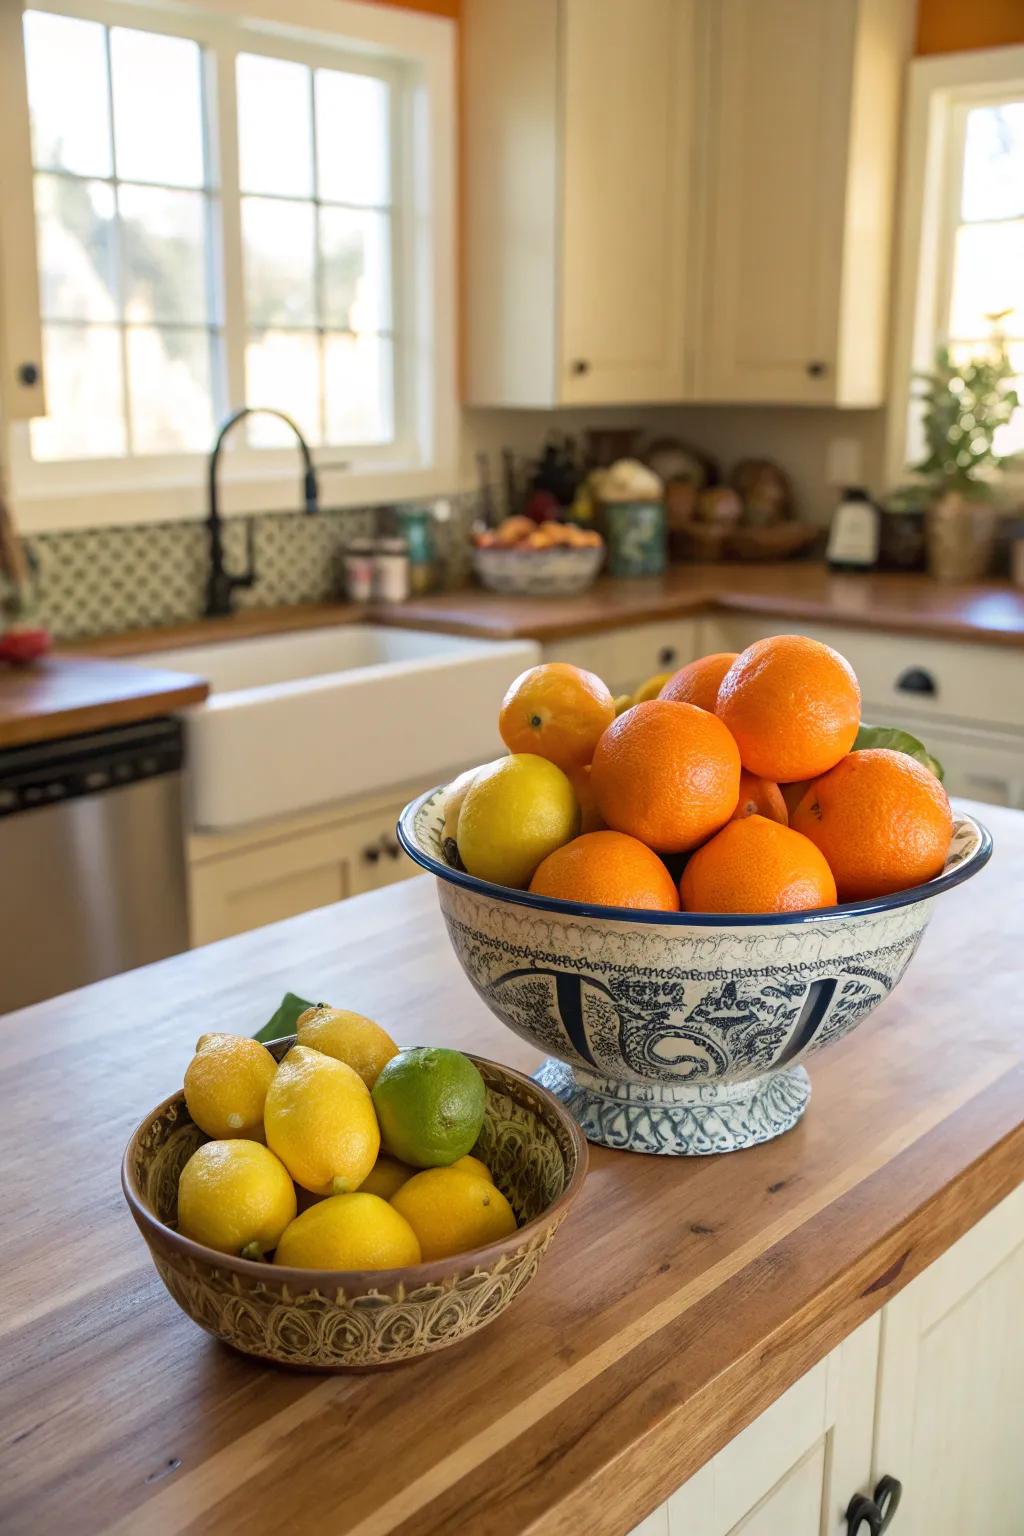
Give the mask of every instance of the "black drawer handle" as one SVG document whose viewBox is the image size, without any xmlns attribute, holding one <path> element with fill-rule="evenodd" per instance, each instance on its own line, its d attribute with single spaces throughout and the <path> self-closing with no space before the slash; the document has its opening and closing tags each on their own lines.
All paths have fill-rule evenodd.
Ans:
<svg viewBox="0 0 1024 1536">
<path fill-rule="evenodd" d="M 876 1486 L 872 1497 L 857 1493 L 851 1500 L 846 1512 L 847 1536 L 862 1536 L 865 1530 L 872 1536 L 882 1536 L 889 1528 L 896 1514 L 902 1495 L 902 1483 L 896 1478 L 885 1474 Z"/>
<path fill-rule="evenodd" d="M 902 692 L 934 697 L 938 694 L 938 687 L 934 677 L 929 671 L 924 668 L 915 666 L 906 669 L 900 673 L 896 681 L 896 689 Z"/>
<path fill-rule="evenodd" d="M 806 368 L 807 373 L 810 377 L 817 378 L 823 377 L 827 371 L 827 364 L 823 361 L 815 360 L 807 363 Z"/>
<path fill-rule="evenodd" d="M 581 358 L 576 358 L 571 362 L 570 369 L 571 373 L 576 376 L 583 376 L 590 372 L 590 363 L 587 359 Z"/>
<path fill-rule="evenodd" d="M 658 653 L 658 663 L 661 668 L 668 668 L 676 665 L 678 657 L 678 652 L 676 648 L 671 646 L 663 646 Z"/>
</svg>

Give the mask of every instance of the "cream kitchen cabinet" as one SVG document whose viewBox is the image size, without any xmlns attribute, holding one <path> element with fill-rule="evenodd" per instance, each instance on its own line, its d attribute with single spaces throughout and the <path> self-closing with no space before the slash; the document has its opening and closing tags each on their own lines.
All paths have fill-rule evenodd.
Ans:
<svg viewBox="0 0 1024 1536">
<path fill-rule="evenodd" d="M 1024 1457 L 1021 1452 L 1024 1417 L 1024 1329 L 1021 1322 L 1021 1299 L 1024 1294 L 1024 1186 L 1011 1195 L 883 1309 L 874 1464 L 900 1476 L 904 1495 L 892 1536 L 1019 1536 L 1024 1526 Z"/>
<path fill-rule="evenodd" d="M 462 11 L 466 398 L 471 405 L 519 407 L 674 401 L 684 396 L 693 88 L 694 0 L 465 0 Z"/>
<path fill-rule="evenodd" d="M 4 107 L 4 131 L 0 138 L 0 417 L 15 421 L 45 414 L 42 374 L 42 354 L 33 190 L 29 141 L 30 130 L 22 30 L 22 5 L 13 3 L 0 4 L 0 100 Z"/>
<path fill-rule="evenodd" d="M 914 8 L 910 0 L 703 0 L 699 11 L 701 88 L 697 103 L 700 190 L 694 227 L 705 233 L 695 311 L 700 317 L 692 395 L 701 401 L 874 406 L 884 399 L 891 253 L 902 88 Z"/>
<path fill-rule="evenodd" d="M 862 688 L 864 719 L 873 724 L 900 725 L 921 737 L 944 766 L 949 793 L 1024 810 L 1024 655 L 1016 648 L 796 620 L 766 622 L 758 617 L 739 615 L 711 615 L 700 622 L 699 651 L 740 650 L 764 635 L 797 631 L 834 646 L 854 665 Z"/>
<path fill-rule="evenodd" d="M 415 787 L 397 797 L 392 795 L 290 818 L 228 834 L 193 834 L 189 841 L 190 938 L 193 948 L 420 874 L 418 867 L 399 849 L 394 826 L 404 803 L 417 791 Z"/>
<path fill-rule="evenodd" d="M 1024 1462 L 1019 1449 L 1024 1387 L 1024 1333 L 1019 1316 L 1024 1281 L 1024 1185 L 980 1221 L 946 1253 L 793 1386 L 630 1534 L 639 1536 L 868 1536 L 869 1520 L 852 1526 L 846 1515 L 854 1494 L 870 1495 L 884 1476 L 897 1479 L 901 1492 L 889 1524 L 893 1536 L 1020 1536 L 1024 1503 Z"/>
<path fill-rule="evenodd" d="M 674 671 L 702 652 L 698 649 L 699 621 L 682 619 L 623 627 L 598 634 L 588 634 L 546 642 L 541 655 L 544 661 L 566 661 L 593 671 L 605 681 L 614 695 L 633 691 L 650 677 L 658 673 Z"/>
</svg>

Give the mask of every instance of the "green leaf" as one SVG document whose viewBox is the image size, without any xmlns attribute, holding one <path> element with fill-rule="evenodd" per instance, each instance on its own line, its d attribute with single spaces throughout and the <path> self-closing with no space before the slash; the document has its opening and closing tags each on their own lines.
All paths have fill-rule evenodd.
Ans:
<svg viewBox="0 0 1024 1536">
<path fill-rule="evenodd" d="M 940 762 L 931 755 L 919 739 L 901 728 L 881 726 L 872 726 L 862 723 L 851 751 L 880 748 L 904 753 L 919 762 L 928 769 L 941 781 L 944 777 L 944 769 Z"/>
<path fill-rule="evenodd" d="M 253 1036 L 256 1040 L 265 1044 L 295 1033 L 296 1023 L 300 1015 L 313 1004 L 288 991 L 269 1022 Z"/>
</svg>

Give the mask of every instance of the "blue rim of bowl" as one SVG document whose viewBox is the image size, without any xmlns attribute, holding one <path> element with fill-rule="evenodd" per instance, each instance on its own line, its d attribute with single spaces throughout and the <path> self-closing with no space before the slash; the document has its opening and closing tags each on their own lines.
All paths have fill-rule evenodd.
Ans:
<svg viewBox="0 0 1024 1536">
<path fill-rule="evenodd" d="M 438 878 L 491 899 L 563 915 L 619 922 L 685 927 L 785 927 L 808 923 L 824 923 L 855 916 L 886 912 L 932 898 L 968 880 L 988 863 L 993 851 L 993 840 L 987 828 L 973 816 L 961 817 L 978 830 L 978 846 L 957 867 L 925 883 L 889 895 L 838 904 L 831 907 L 781 914 L 727 914 L 688 912 L 668 912 L 595 905 L 536 895 L 520 889 L 500 886 L 451 867 L 423 850 L 416 839 L 415 822 L 421 808 L 446 786 L 440 784 L 411 801 L 402 811 L 397 824 L 397 835 L 403 850 L 421 867 Z"/>
</svg>

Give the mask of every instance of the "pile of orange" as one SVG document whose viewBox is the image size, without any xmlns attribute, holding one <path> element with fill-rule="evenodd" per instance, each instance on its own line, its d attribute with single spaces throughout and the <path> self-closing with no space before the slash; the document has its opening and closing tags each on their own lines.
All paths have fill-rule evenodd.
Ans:
<svg viewBox="0 0 1024 1536">
<path fill-rule="evenodd" d="M 532 667 L 511 685 L 501 707 L 498 727 L 509 751 L 545 758 L 567 775 L 581 809 L 575 834 L 540 860 L 528 883 L 537 894 L 593 905 L 671 911 L 770 913 L 821 908 L 843 901 L 884 895 L 925 882 L 942 871 L 952 838 L 952 815 L 944 786 L 929 768 L 906 754 L 888 749 L 853 750 L 860 725 L 861 695 L 853 668 L 834 649 L 808 637 L 786 634 L 758 641 L 741 653 L 718 653 L 695 660 L 667 679 L 657 695 L 623 707 L 596 675 L 562 662 Z M 666 862 L 686 861 L 678 885 Z"/>
</svg>

